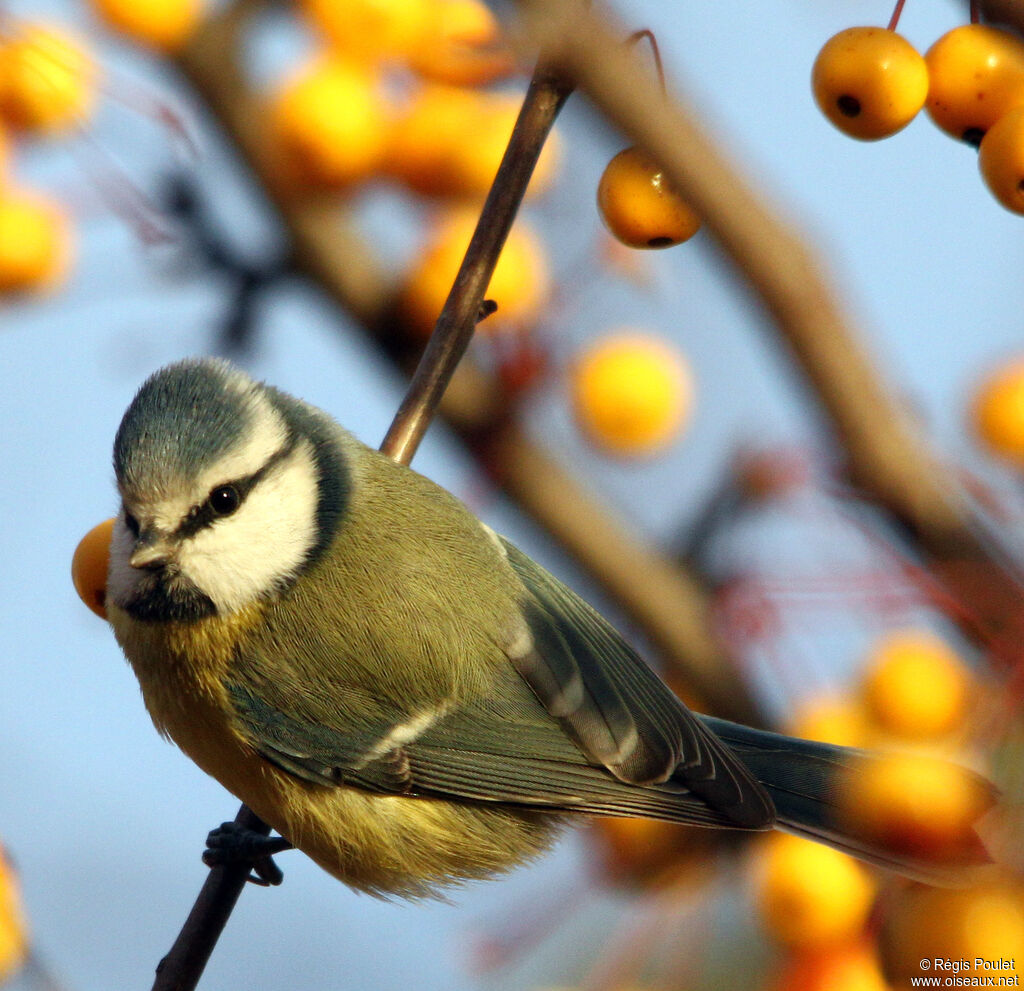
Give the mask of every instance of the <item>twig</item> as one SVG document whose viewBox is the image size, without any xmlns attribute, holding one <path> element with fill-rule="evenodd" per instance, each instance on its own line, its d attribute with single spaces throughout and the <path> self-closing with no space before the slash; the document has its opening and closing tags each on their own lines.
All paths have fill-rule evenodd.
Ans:
<svg viewBox="0 0 1024 991">
<path fill-rule="evenodd" d="M 152 991 L 192 991 L 196 986 L 250 873 L 250 865 L 246 863 L 215 866 L 211 869 L 185 922 L 171 949 L 158 965 Z M 243 804 L 235 818 L 235 823 L 246 829 L 268 836 L 271 828 Z"/>
</svg>

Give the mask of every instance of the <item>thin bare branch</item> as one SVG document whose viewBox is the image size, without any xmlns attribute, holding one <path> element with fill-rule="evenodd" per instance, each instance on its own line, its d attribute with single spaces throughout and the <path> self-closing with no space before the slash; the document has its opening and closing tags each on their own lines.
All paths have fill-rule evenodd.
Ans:
<svg viewBox="0 0 1024 991">
<path fill-rule="evenodd" d="M 250 865 L 245 863 L 218 866 L 211 868 L 190 913 L 171 949 L 158 965 L 152 991 L 192 991 L 196 986 L 250 874 Z M 235 824 L 267 836 L 271 829 L 243 804 L 235 818 Z"/>
</svg>

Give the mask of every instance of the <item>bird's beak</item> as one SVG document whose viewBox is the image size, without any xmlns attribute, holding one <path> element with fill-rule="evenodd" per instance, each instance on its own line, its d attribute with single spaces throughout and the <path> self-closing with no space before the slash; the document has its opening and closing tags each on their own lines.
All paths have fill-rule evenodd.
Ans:
<svg viewBox="0 0 1024 991">
<path fill-rule="evenodd" d="M 135 543 L 129 562 L 133 568 L 154 570 L 163 567 L 173 555 L 173 547 L 167 535 L 152 528 L 148 528 L 142 531 Z"/>
</svg>

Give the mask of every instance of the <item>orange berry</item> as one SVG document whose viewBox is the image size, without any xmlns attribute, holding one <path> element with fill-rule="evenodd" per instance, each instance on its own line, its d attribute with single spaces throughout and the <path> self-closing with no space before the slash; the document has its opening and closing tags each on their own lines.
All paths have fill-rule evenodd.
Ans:
<svg viewBox="0 0 1024 991">
<path fill-rule="evenodd" d="M 864 699 L 870 715 L 880 727 L 903 738 L 921 740 L 937 738 L 954 730 L 963 722 L 968 698 L 969 676 L 957 655 L 944 641 L 927 631 L 907 630 L 888 635 L 873 649 L 864 682 Z"/>
<path fill-rule="evenodd" d="M 851 941 L 862 932 L 874 900 L 875 884 L 865 868 L 846 854 L 799 837 L 780 833 L 771 835 L 765 844 L 755 896 L 759 915 L 765 927 L 774 938 L 789 946 L 818 947 Z"/>
<path fill-rule="evenodd" d="M 833 946 L 823 950 L 802 951 L 789 958 L 770 986 L 777 991 L 888 991 L 875 948 L 867 943 L 857 942 L 850 945 Z"/>
<path fill-rule="evenodd" d="M 479 0 L 435 0 L 424 32 L 409 55 L 409 66 L 421 76 L 436 82 L 459 86 L 474 86 L 486 84 L 509 75 L 515 68 L 515 61 L 510 50 L 503 42 L 497 20 L 487 6 Z"/>
<path fill-rule="evenodd" d="M 482 198 L 490 188 L 511 134 L 521 102 L 518 97 L 505 94 L 487 94 L 450 86 L 434 84 L 423 87 L 415 93 L 406 111 L 399 115 L 391 132 L 385 164 L 388 172 L 417 192 L 425 195 Z M 551 134 L 540 157 L 529 187 L 530 194 L 541 192 L 549 186 L 556 167 L 558 152 L 556 134 Z"/>
<path fill-rule="evenodd" d="M 978 24 L 966 24 L 951 30 L 935 42 L 925 55 L 930 81 L 927 109 L 934 122 L 953 137 L 977 146 L 986 131 L 1011 109 L 1024 103 L 1024 42 L 1006 31 Z"/>
<path fill-rule="evenodd" d="M 599 447 L 611 453 L 626 456 L 651 456 L 664 449 L 680 432 L 692 406 L 693 386 L 690 370 L 681 355 L 661 340 L 642 331 L 625 329 L 605 337 L 587 349 L 577 361 L 571 375 L 571 401 L 576 420 L 585 434 Z"/>
<path fill-rule="evenodd" d="M 173 53 L 180 50 L 198 25 L 204 5 L 204 0 L 91 0 L 95 12 L 108 26 L 143 44 L 165 53 Z"/>
<path fill-rule="evenodd" d="M 992 372 L 978 387 L 972 406 L 972 417 L 975 431 L 984 444 L 994 453 L 1020 467 L 1024 467 L 1024 355 L 1011 361 Z"/>
<path fill-rule="evenodd" d="M 972 825 L 991 806 L 992 794 L 979 779 L 964 769 L 948 762 L 911 754 L 892 754 L 881 758 L 859 762 L 843 781 L 839 794 L 841 815 L 852 828 L 897 853 L 907 854 L 936 862 L 964 863 L 977 862 L 981 855 L 980 844 Z"/>
<path fill-rule="evenodd" d="M 415 334 L 425 338 L 431 333 L 450 291 L 476 225 L 478 213 L 470 208 L 458 208 L 443 215 L 436 223 L 427 244 L 406 279 L 400 298 L 400 309 L 409 329 Z M 486 297 L 495 300 L 499 309 L 478 326 L 483 333 L 494 333 L 510 329 L 527 329 L 535 323 L 547 298 L 549 287 L 547 264 L 541 243 L 524 222 L 518 221 L 509 234 L 486 292 Z"/>
<path fill-rule="evenodd" d="M 812 69 L 812 89 L 818 106 L 831 123 L 846 135 L 862 140 L 875 140 L 887 137 L 904 128 L 923 107 L 929 88 L 928 72 L 923 57 L 902 36 L 888 29 L 876 27 L 853 27 L 840 32 L 827 41 L 817 56 Z"/>
<path fill-rule="evenodd" d="M 378 78 L 361 65 L 335 57 L 326 57 L 306 66 L 282 87 L 273 100 L 270 112 L 270 128 L 284 179 L 300 186 L 308 184 L 321 188 L 340 189 L 367 178 L 378 169 L 383 155 L 389 123 L 387 108 L 378 91 Z"/>
<path fill-rule="evenodd" d="M 800 705 L 785 728 L 787 734 L 804 739 L 851 747 L 864 747 L 869 734 L 864 711 L 855 700 L 844 697 L 815 697 Z"/>
<path fill-rule="evenodd" d="M 1007 209 L 1018 214 L 1024 214 L 1024 106 L 1020 106 L 1005 114 L 988 129 L 979 147 L 979 167 L 984 180 L 993 196 Z"/>
<path fill-rule="evenodd" d="M 309 20 L 322 34 L 336 52 L 346 57 L 367 61 L 376 61 L 382 58 L 405 59 L 413 52 L 424 36 L 430 22 L 432 0 L 301 0 L 301 8 Z"/>
<path fill-rule="evenodd" d="M 44 132 L 58 132 L 81 122 L 90 114 L 95 100 L 96 68 L 85 48 L 62 29 L 42 25 L 24 25 L 15 36 L 0 46 L 0 115 L 16 128 Z"/>
<path fill-rule="evenodd" d="M 105 603 L 110 544 L 115 520 L 111 518 L 97 525 L 86 534 L 79 543 L 74 553 L 71 567 L 73 584 L 79 596 L 88 608 L 102 618 L 107 619 Z"/>
<path fill-rule="evenodd" d="M 68 268 L 70 259 L 70 233 L 67 220 L 58 205 L 40 196 L 8 189 L 0 191 L 0 293 L 43 291 L 53 288 L 62 280 Z"/>
<path fill-rule="evenodd" d="M 661 170 L 638 148 L 630 147 L 615 155 L 605 169 L 598 186 L 597 203 L 604 222 L 613 235 L 628 246 L 636 248 L 664 248 L 686 241 L 696 233 L 700 226 L 700 219 L 690 206 L 674 191 Z"/>
</svg>

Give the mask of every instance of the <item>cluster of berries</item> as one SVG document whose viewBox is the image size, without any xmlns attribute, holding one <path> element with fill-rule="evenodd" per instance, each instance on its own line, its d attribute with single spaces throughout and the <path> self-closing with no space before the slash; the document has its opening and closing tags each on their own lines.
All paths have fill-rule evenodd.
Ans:
<svg viewBox="0 0 1024 991">
<path fill-rule="evenodd" d="M 72 223 L 63 206 L 48 196 L 20 185 L 12 179 L 14 153 L 18 143 L 36 138 L 61 138 L 87 125 L 97 104 L 101 71 L 87 45 L 64 28 L 49 23 L 27 23 L 0 12 L 0 295 L 47 292 L 62 284 L 69 272 L 72 253 Z M 171 54 L 183 46 L 201 18 L 204 0 L 89 0 L 94 15 L 106 27 L 158 52 Z"/>
<path fill-rule="evenodd" d="M 1024 213 L 1024 42 L 1007 31 L 972 22 L 945 33 L 923 56 L 891 27 L 852 27 L 829 38 L 817 56 L 812 73 L 813 94 L 822 112 L 843 133 L 862 140 L 878 140 L 902 130 L 924 106 L 936 125 L 955 138 L 978 148 L 981 173 L 990 191 L 1003 206 L 1016 213 Z"/>
<path fill-rule="evenodd" d="M 50 26 L 15 23 L 11 17 L 0 20 L 0 296 L 45 291 L 60 284 L 69 268 L 71 236 L 70 223 L 62 207 L 48 196 L 20 185 L 12 176 L 16 145 L 33 137 L 59 135 L 84 120 L 90 112 L 94 100 L 95 76 L 93 61 L 83 46 L 64 31 Z"/>
</svg>

